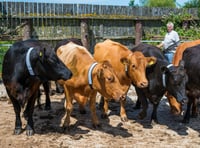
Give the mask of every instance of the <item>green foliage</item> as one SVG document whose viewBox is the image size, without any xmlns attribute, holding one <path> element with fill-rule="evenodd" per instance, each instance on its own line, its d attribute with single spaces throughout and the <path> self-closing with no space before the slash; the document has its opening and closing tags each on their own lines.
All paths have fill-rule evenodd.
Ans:
<svg viewBox="0 0 200 148">
<path fill-rule="evenodd" d="M 200 26 L 197 20 L 195 20 L 191 14 L 185 13 L 176 14 L 170 13 L 169 15 L 165 15 L 163 16 L 161 22 L 162 20 L 163 25 L 162 27 L 156 30 L 156 29 L 150 31 L 146 31 L 145 34 L 144 40 L 161 40 L 163 39 L 165 35 L 167 30 L 166 28 L 166 24 L 169 22 L 173 22 L 174 24 L 174 31 L 175 29 L 178 33 L 182 41 L 187 40 L 195 40 L 200 38 Z M 155 44 L 157 44 L 156 42 Z"/>
<path fill-rule="evenodd" d="M 160 1 L 156 0 L 147 0 L 146 6 L 151 7 L 168 7 L 175 8 L 176 6 L 175 1 L 173 0 L 158 0 Z"/>
<path fill-rule="evenodd" d="M 5 54 L 9 47 L 9 46 L 6 45 L 10 45 L 14 42 L 12 41 L 0 41 L 0 74 L 2 71 L 2 64 L 3 58 Z"/>
<path fill-rule="evenodd" d="M 130 0 L 129 5 L 130 6 L 135 6 L 135 3 L 134 5 L 135 1 L 136 0 Z"/>
<path fill-rule="evenodd" d="M 190 0 L 188 3 L 187 1 L 183 7 L 186 8 L 197 8 L 198 10 L 198 15 L 200 18 L 200 0 Z"/>
<path fill-rule="evenodd" d="M 180 37 L 184 37 L 190 39 L 190 40 L 199 39 L 200 37 L 200 29 L 198 24 L 197 21 L 195 21 L 192 15 L 187 13 L 175 14 L 172 13 L 168 15 L 162 17 L 162 21 L 164 25 L 161 29 L 163 34 L 162 34 L 163 36 L 166 32 L 166 25 L 168 21 L 169 23 L 169 21 L 174 23 L 174 28 L 178 33 Z M 185 27 L 183 26 L 184 22 L 187 26 Z"/>
</svg>

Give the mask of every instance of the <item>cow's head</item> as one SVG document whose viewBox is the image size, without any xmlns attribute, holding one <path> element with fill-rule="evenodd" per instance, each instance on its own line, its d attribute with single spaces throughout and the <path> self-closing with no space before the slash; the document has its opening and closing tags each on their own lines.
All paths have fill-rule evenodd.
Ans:
<svg viewBox="0 0 200 148">
<path fill-rule="evenodd" d="M 186 84 L 188 80 L 188 78 L 184 68 L 184 62 L 185 61 L 181 60 L 178 66 L 173 66 L 173 65 L 165 67 L 162 67 L 161 69 L 165 77 L 163 81 L 166 85 L 165 86 L 169 94 L 173 96 L 173 97 L 169 97 L 168 95 L 168 99 L 172 99 L 168 102 L 172 103 L 172 106 L 178 107 L 178 109 L 172 109 L 178 111 L 179 114 L 181 111 L 181 104 L 179 105 L 173 105 L 173 99 L 174 96 L 179 103 L 183 103 L 187 98 L 186 93 Z"/>
<path fill-rule="evenodd" d="M 57 56 L 53 50 L 52 48 L 47 48 L 49 49 L 43 48 L 39 48 L 35 47 L 36 49 L 33 55 L 34 57 L 34 61 L 33 68 L 35 73 L 40 79 L 45 80 L 57 80 L 62 79 L 66 80 L 70 78 L 72 75 L 71 71 L 67 68 Z"/>
<path fill-rule="evenodd" d="M 139 88 L 144 88 L 148 86 L 148 81 L 146 77 L 146 67 L 153 65 L 156 63 L 156 58 L 154 57 L 145 57 L 142 52 L 136 51 L 136 52 L 129 54 L 127 57 L 123 58 L 120 59 L 121 63 L 124 64 L 127 75 L 131 80 L 133 84 L 137 86 Z"/>
<path fill-rule="evenodd" d="M 101 93 L 101 95 L 102 95 L 107 98 L 112 98 L 118 101 L 121 99 L 125 99 L 125 92 L 124 92 L 120 83 L 116 75 L 116 74 L 111 65 L 108 61 L 104 61 L 104 62 L 97 64 L 94 69 L 93 74 L 93 83 L 92 87 L 97 90 L 97 91 Z"/>
</svg>

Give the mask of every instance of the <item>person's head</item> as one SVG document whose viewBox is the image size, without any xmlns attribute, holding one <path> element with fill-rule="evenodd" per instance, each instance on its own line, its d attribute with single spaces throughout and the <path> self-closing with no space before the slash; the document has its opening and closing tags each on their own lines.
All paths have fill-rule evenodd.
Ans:
<svg viewBox="0 0 200 148">
<path fill-rule="evenodd" d="M 168 22 L 167 25 L 167 31 L 170 32 L 173 30 L 174 26 L 175 25 L 171 22 Z"/>
</svg>

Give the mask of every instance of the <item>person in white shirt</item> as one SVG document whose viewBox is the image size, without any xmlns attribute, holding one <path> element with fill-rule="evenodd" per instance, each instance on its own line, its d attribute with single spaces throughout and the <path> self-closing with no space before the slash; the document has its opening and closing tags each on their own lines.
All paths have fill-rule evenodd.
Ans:
<svg viewBox="0 0 200 148">
<path fill-rule="evenodd" d="M 179 44 L 180 43 L 180 39 L 178 33 L 172 29 L 174 29 L 174 24 L 172 22 L 168 22 L 167 25 L 167 32 L 165 36 L 164 41 L 163 41 L 158 45 L 156 46 L 160 48 L 163 47 L 163 52 L 165 56 L 170 63 L 172 63 L 173 58 L 176 48 Z"/>
</svg>

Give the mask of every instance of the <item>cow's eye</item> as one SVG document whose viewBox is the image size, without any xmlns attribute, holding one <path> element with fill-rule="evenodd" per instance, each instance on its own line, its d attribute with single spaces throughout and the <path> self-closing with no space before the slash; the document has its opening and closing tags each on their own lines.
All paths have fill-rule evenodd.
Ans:
<svg viewBox="0 0 200 148">
<path fill-rule="evenodd" d="M 113 82 L 114 81 L 114 77 L 112 76 L 108 77 L 107 76 L 107 80 L 110 82 Z"/>
<path fill-rule="evenodd" d="M 133 64 L 132 67 L 132 69 L 135 69 L 136 67 L 137 66 Z"/>
</svg>

